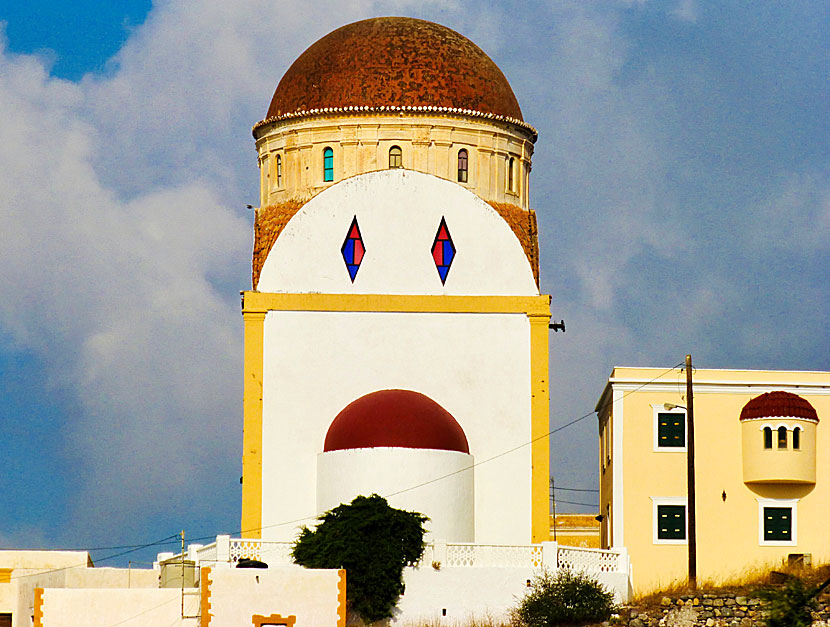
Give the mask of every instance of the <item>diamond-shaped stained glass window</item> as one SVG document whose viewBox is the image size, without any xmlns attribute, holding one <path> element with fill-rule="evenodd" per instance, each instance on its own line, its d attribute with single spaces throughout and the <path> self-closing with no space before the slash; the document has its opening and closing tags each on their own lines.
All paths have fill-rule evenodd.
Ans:
<svg viewBox="0 0 830 627">
<path fill-rule="evenodd" d="M 432 248 L 432 255 L 438 271 L 442 284 L 444 284 L 455 256 L 456 250 L 447 227 L 444 217 L 442 217 Z"/>
<path fill-rule="evenodd" d="M 355 215 L 349 228 L 341 250 L 351 281 L 354 282 L 359 268 L 365 254 L 365 249 L 357 220 Z"/>
</svg>

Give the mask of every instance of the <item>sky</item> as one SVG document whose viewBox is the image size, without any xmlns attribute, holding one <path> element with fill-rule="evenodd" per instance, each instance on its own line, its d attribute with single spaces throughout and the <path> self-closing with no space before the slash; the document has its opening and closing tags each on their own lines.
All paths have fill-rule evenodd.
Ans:
<svg viewBox="0 0 830 627">
<path fill-rule="evenodd" d="M 251 126 L 264 117 L 274 89 L 293 60 L 314 41 L 342 24 L 373 16 L 404 15 L 437 21 L 469 37 L 490 55 L 509 79 L 527 121 L 539 130 L 531 177 L 531 203 L 540 220 L 542 292 L 552 295 L 552 317 L 565 320 L 567 332 L 551 334 L 551 428 L 591 412 L 614 365 L 672 367 L 691 352 L 696 367 L 830 370 L 828 332 L 830 249 L 830 92 L 830 13 L 825 2 L 705 2 L 700 0 L 508 2 L 217 0 L 18 2 L 0 1 L 0 463 L 0 547 L 93 548 L 93 559 L 120 566 L 129 559 L 150 561 L 165 544 L 107 560 L 121 546 L 149 544 L 185 530 L 188 539 L 238 532 L 241 499 L 242 337 L 239 290 L 249 289 L 253 215 L 244 205 L 258 203 L 258 173 Z M 551 437 L 552 469 L 558 487 L 593 490 L 598 488 L 596 420 L 592 415 Z M 557 492 L 558 511 L 596 511 L 596 492 Z"/>
</svg>

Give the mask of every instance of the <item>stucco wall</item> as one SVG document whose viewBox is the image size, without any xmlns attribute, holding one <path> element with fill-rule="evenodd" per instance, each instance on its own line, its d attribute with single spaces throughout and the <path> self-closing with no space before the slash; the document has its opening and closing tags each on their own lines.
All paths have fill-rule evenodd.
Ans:
<svg viewBox="0 0 830 627">
<path fill-rule="evenodd" d="M 43 593 L 43 610 L 42 627 L 85 627 L 91 625 L 117 625 L 127 627 L 144 627 L 148 625 L 194 627 L 199 624 L 198 618 L 182 619 L 181 591 L 174 589 L 46 589 Z M 185 595 L 185 616 L 199 616 L 199 595 Z"/>
<path fill-rule="evenodd" d="M 809 400 L 823 421 L 830 421 L 830 373 L 696 370 L 694 377 L 697 555 L 697 578 L 719 580 L 751 567 L 779 565 L 791 553 L 812 553 L 814 563 L 830 560 L 830 541 L 826 532 L 827 505 L 830 499 L 830 432 L 822 421 L 816 427 L 816 484 L 747 483 L 743 482 L 741 409 L 752 398 L 772 390 L 786 390 Z M 688 544 L 661 544 L 654 541 L 653 503 L 661 497 L 686 498 L 686 451 L 655 452 L 653 407 L 668 403 L 684 405 L 685 377 L 673 372 L 662 380 L 633 390 L 659 374 L 659 369 L 614 369 L 614 393 L 619 400 L 613 407 L 612 422 L 623 445 L 613 452 L 614 463 L 621 464 L 620 480 L 615 472 L 612 490 L 621 515 L 612 520 L 616 545 L 626 545 L 631 558 L 635 593 L 651 589 L 686 577 Z M 759 536 L 761 499 L 793 499 L 796 503 L 795 544 L 784 546 L 762 545 Z M 794 451 L 780 451 L 781 456 L 793 455 Z M 811 452 L 805 445 L 803 453 Z"/>
<path fill-rule="evenodd" d="M 433 314 L 287 312 L 270 311 L 265 318 L 264 341 L 263 406 L 262 538 L 268 540 L 293 540 L 297 526 L 279 524 L 317 514 L 316 466 L 330 422 L 346 405 L 363 395 L 381 389 L 410 389 L 431 397 L 454 416 L 467 436 L 471 454 L 480 461 L 531 440 L 529 321 L 525 314 Z M 530 542 L 531 450 L 528 446 L 475 468 L 475 498 L 476 542 L 518 544 Z M 405 488 L 420 481 L 413 481 L 399 487 Z"/>
<path fill-rule="evenodd" d="M 272 568 L 267 570 L 249 569 L 210 569 L 206 576 L 209 584 L 210 627 L 236 627 L 253 624 L 252 619 L 253 615 L 268 616 L 275 614 L 285 617 L 296 616 L 296 626 L 311 625 L 318 627 L 338 627 L 345 624 L 345 571 L 292 568 Z M 205 585 L 205 577 L 203 573 L 201 585 Z"/>
<path fill-rule="evenodd" d="M 388 170 L 356 176 L 331 187 L 304 205 L 285 226 L 264 263 L 257 287 L 261 292 L 381 294 L 539 295 L 530 263 L 516 235 L 495 209 L 460 186 L 423 173 L 401 170 Z M 441 282 L 431 251 L 442 217 L 445 218 L 456 252 L 445 283 Z M 356 215 L 366 253 L 353 283 L 350 278 L 340 250 Z"/>
<path fill-rule="evenodd" d="M 392 507 L 417 512 L 429 512 L 430 520 L 424 523 L 430 537 L 455 542 L 473 542 L 475 534 L 474 501 L 473 456 L 457 451 L 391 448 L 386 447 L 329 451 L 318 456 L 317 507 L 319 511 L 329 510 L 344 502 L 348 504 L 355 496 L 376 493 L 392 496 L 387 500 Z M 395 494 L 403 486 L 411 486 L 424 484 L 416 490 Z M 430 483 L 434 478 L 448 476 L 440 482 Z"/>
<path fill-rule="evenodd" d="M 468 181 L 458 183 L 484 199 L 515 204 L 525 208 L 529 206 L 528 183 L 533 145 L 528 133 L 509 124 L 459 116 L 425 115 L 403 117 L 394 115 L 331 116 L 295 119 L 276 123 L 270 128 L 261 130 L 257 146 L 261 171 L 261 205 L 274 204 L 297 198 L 309 198 L 333 184 L 323 180 L 323 151 L 327 146 L 333 150 L 334 183 L 356 174 L 387 169 L 389 148 L 399 146 L 403 153 L 403 167 L 457 182 L 457 154 L 462 147 L 468 151 Z M 514 157 L 515 185 L 511 191 L 507 184 L 507 159 Z M 278 184 L 276 159 L 279 154 L 282 164 L 282 178 Z"/>
</svg>

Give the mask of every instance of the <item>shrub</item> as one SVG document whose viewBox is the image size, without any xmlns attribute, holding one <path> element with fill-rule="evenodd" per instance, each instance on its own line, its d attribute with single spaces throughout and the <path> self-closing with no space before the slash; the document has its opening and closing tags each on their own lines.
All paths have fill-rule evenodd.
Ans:
<svg viewBox="0 0 830 627">
<path fill-rule="evenodd" d="M 535 576 L 531 584 L 531 589 L 511 612 L 512 623 L 518 627 L 548 627 L 560 625 L 577 625 L 608 620 L 614 608 L 612 592 L 606 590 L 600 583 L 586 575 L 568 570 L 560 570 L 554 575 L 547 571 Z"/>
<path fill-rule="evenodd" d="M 369 497 L 358 496 L 349 504 L 343 504 L 323 514 L 318 518 L 320 522 L 314 530 L 303 527 L 292 551 L 294 562 L 309 568 L 344 568 L 347 572 L 347 600 L 350 609 L 357 612 L 366 621 L 373 622 L 390 617 L 399 597 L 404 591 L 403 568 L 417 562 L 423 554 L 423 523 L 428 519 L 423 515 L 390 507 L 382 497 L 375 494 Z"/>
<path fill-rule="evenodd" d="M 809 627 L 812 623 L 811 610 L 816 608 L 816 596 L 817 590 L 797 577 L 789 577 L 780 588 L 765 588 L 758 591 L 758 597 L 765 602 L 764 607 L 765 614 L 764 624 L 768 627 Z"/>
</svg>

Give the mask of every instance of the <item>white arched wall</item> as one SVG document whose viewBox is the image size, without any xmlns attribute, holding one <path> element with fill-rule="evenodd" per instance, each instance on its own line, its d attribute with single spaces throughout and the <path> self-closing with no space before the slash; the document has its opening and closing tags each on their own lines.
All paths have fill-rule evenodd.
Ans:
<svg viewBox="0 0 830 627">
<path fill-rule="evenodd" d="M 493 208 L 460 185 L 423 173 L 401 169 L 367 173 L 347 179 L 325 190 L 306 203 L 289 222 L 277 239 L 264 264 L 257 288 L 261 292 L 368 294 L 539 295 L 530 264 L 520 243 L 507 223 Z M 457 251 L 445 283 L 441 282 L 430 252 L 443 216 Z M 350 279 L 340 249 L 356 215 L 366 251 L 354 283 Z"/>
<path fill-rule="evenodd" d="M 424 524 L 432 538 L 454 542 L 473 542 L 475 538 L 473 456 L 458 451 L 404 448 L 379 447 L 330 451 L 319 454 L 317 460 L 317 511 L 327 511 L 341 504 L 350 502 L 358 495 L 368 496 L 374 493 L 388 497 L 389 505 L 400 509 L 428 514 L 430 520 Z M 436 477 L 444 478 L 435 482 Z"/>
</svg>

